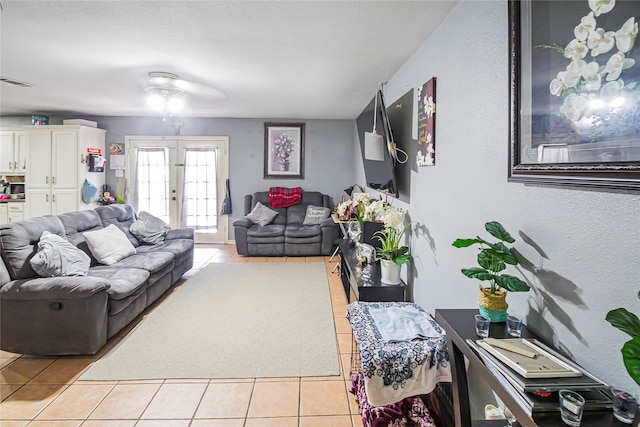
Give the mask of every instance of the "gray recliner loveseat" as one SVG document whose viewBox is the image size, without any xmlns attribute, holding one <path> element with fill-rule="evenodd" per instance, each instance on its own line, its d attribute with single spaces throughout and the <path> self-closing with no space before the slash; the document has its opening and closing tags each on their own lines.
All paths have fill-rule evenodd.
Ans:
<svg viewBox="0 0 640 427">
<path fill-rule="evenodd" d="M 252 256 L 314 256 L 331 255 L 339 235 L 339 228 L 329 216 L 318 224 L 303 224 L 309 205 L 332 209 L 331 197 L 318 192 L 302 190 L 300 203 L 284 208 L 272 208 L 269 202 L 269 191 L 264 191 L 244 196 L 244 217 L 236 219 L 233 223 L 236 247 L 238 254 Z M 256 224 L 246 216 L 255 208 L 258 202 L 278 213 L 270 223 L 263 226 Z"/>
<path fill-rule="evenodd" d="M 161 244 L 142 245 L 128 229 L 138 217 L 130 205 L 109 205 L 90 210 L 77 211 L 55 216 L 36 217 L 0 226 L 0 251 L 2 258 L 0 265 L 0 349 L 11 352 L 40 355 L 94 354 L 113 336 L 127 325 L 182 277 L 193 265 L 194 236 L 192 228 L 170 229 Z M 37 252 L 37 244 L 44 231 L 60 236 L 85 252 L 92 260 L 87 276 L 39 277 L 29 262 Z M 112 224 L 120 229 L 132 244 L 136 252 L 111 265 L 99 264 L 90 251 L 83 233 L 103 229 Z"/>
</svg>

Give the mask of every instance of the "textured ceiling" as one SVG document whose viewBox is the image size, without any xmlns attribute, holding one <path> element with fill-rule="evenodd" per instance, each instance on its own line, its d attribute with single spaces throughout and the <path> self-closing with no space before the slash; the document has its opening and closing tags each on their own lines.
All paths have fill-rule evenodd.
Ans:
<svg viewBox="0 0 640 427">
<path fill-rule="evenodd" d="M 156 115 L 146 106 L 145 89 L 150 71 L 171 71 L 192 84 L 183 116 L 214 117 L 242 117 L 354 119 L 373 97 L 379 82 L 388 80 L 429 36 L 457 2 L 450 1 L 2 1 L 0 36 L 0 75 L 33 84 L 31 89 L 0 83 L 0 115 L 63 114 L 129 116 Z"/>
</svg>

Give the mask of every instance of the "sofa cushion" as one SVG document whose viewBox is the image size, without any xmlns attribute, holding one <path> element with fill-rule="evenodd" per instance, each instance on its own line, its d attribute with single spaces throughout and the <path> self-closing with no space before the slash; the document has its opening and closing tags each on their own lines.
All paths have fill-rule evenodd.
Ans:
<svg viewBox="0 0 640 427">
<path fill-rule="evenodd" d="M 130 231 L 142 244 L 146 244 L 155 245 L 164 241 L 166 235 L 170 228 L 170 226 L 160 219 L 145 211 L 141 211 L 136 221 L 131 224 Z"/>
<path fill-rule="evenodd" d="M 143 269 L 153 274 L 169 267 L 173 268 L 174 260 L 174 255 L 168 252 L 156 251 L 152 251 L 150 252 L 131 255 L 109 266 L 101 266 L 91 267 L 97 269 L 116 268 L 136 268 Z"/>
<path fill-rule="evenodd" d="M 67 240 L 77 247 L 85 252 L 91 258 L 91 265 L 95 265 L 99 263 L 91 253 L 84 237 L 83 233 L 87 231 L 92 231 L 99 230 L 104 228 L 100 216 L 93 210 L 83 210 L 81 211 L 74 211 L 59 215 L 58 216 L 64 227 Z"/>
<path fill-rule="evenodd" d="M 302 238 L 309 238 L 314 237 L 321 236 L 321 227 L 318 225 L 288 225 L 285 231 L 285 237 Z"/>
<path fill-rule="evenodd" d="M 106 291 L 110 299 L 123 299 L 138 292 L 141 289 L 146 289 L 146 282 L 149 277 L 150 273 L 144 269 L 134 268 L 119 268 L 111 267 L 107 268 L 97 267 L 91 267 L 88 273 L 88 277 L 93 277 L 102 278 L 110 284 L 110 288 Z"/>
<path fill-rule="evenodd" d="M 313 205 L 309 205 L 307 208 L 304 220 L 303 221 L 303 225 L 318 225 L 322 223 L 326 219 L 330 217 L 331 211 L 329 208 L 318 206 Z"/>
<path fill-rule="evenodd" d="M 35 278 L 40 277 L 33 269 L 29 261 L 37 252 L 37 244 L 43 232 L 48 231 L 59 236 L 64 237 L 64 227 L 59 219 L 55 216 L 42 216 L 6 224 L 0 225 L 0 240 L 2 251 L 2 257 L 12 280 Z"/>
<path fill-rule="evenodd" d="M 262 238 L 273 237 L 284 236 L 285 232 L 285 227 L 286 226 L 282 225 L 271 224 L 263 227 L 258 226 L 254 226 L 248 229 L 247 234 L 248 237 L 264 237 Z"/>
<path fill-rule="evenodd" d="M 118 227 L 122 231 L 123 231 L 134 247 L 140 246 L 140 244 L 137 238 L 131 234 L 129 228 L 137 218 L 134 209 L 131 205 L 123 204 L 113 204 L 109 205 L 96 207 L 95 211 L 100 216 L 103 226 L 106 227 L 112 224 Z"/>
<path fill-rule="evenodd" d="M 136 253 L 136 249 L 131 243 L 123 232 L 116 225 L 112 224 L 103 229 L 83 233 L 89 248 L 94 257 L 101 263 L 107 265 L 111 265 L 127 257 Z"/>
<path fill-rule="evenodd" d="M 294 224 L 302 225 L 306 214 L 308 204 L 298 204 L 287 208 L 287 226 Z"/>
<path fill-rule="evenodd" d="M 278 214 L 279 213 L 258 202 L 247 216 L 254 224 L 261 226 L 265 226 L 271 223 Z"/>
<path fill-rule="evenodd" d="M 86 276 L 91 262 L 89 256 L 65 239 L 57 235 L 52 234 L 48 231 L 44 231 L 38 243 L 38 252 L 29 260 L 33 268 L 41 277 L 78 276 Z"/>
<path fill-rule="evenodd" d="M 160 244 L 152 245 L 143 245 L 136 248 L 137 254 L 145 254 L 151 252 L 167 252 L 173 254 L 175 258 L 174 260 L 176 264 L 180 264 L 191 255 L 194 243 L 193 240 L 187 239 L 173 239 L 171 240 L 166 240 Z"/>
</svg>

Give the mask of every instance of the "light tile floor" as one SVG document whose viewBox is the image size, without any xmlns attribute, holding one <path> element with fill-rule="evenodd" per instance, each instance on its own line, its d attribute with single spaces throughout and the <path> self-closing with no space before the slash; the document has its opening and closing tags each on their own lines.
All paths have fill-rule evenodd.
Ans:
<svg viewBox="0 0 640 427">
<path fill-rule="evenodd" d="M 194 267 L 185 276 L 191 276 L 208 263 L 243 262 L 325 262 L 333 308 L 341 371 L 341 376 L 290 378 L 260 378 L 229 380 L 175 379 L 144 381 L 77 381 L 78 377 L 131 329 L 135 322 L 111 340 L 95 356 L 43 357 L 29 357 L 0 351 L 0 426 L 5 427 L 133 427 L 343 427 L 362 426 L 353 395 L 348 392 L 351 348 L 352 342 L 351 328 L 345 317 L 347 303 L 338 272 L 330 273 L 338 258 L 330 262 L 328 257 L 286 258 L 263 258 L 238 256 L 233 245 L 196 245 Z M 142 314 L 137 321 L 153 310 L 156 304 Z"/>
</svg>

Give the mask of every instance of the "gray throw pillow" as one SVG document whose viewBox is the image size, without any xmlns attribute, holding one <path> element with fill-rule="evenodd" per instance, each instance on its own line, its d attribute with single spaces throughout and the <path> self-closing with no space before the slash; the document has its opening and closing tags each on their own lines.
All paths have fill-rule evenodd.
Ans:
<svg viewBox="0 0 640 427">
<path fill-rule="evenodd" d="M 253 223 L 262 226 L 268 225 L 279 213 L 271 209 L 259 202 L 257 202 L 255 206 L 252 210 L 247 216 Z"/>
<path fill-rule="evenodd" d="M 329 208 L 322 207 L 311 205 L 310 204 L 307 208 L 305 217 L 302 225 L 310 225 L 319 224 L 329 217 L 331 212 Z"/>
<path fill-rule="evenodd" d="M 44 230 L 37 245 L 39 251 L 30 259 L 30 263 L 35 272 L 42 277 L 79 276 L 86 276 L 88 272 L 90 264 L 90 259 L 87 254 L 62 237 Z"/>
<path fill-rule="evenodd" d="M 160 219 L 145 211 L 141 211 L 136 221 L 131 224 L 129 231 L 143 244 L 150 244 L 155 245 L 163 242 L 166 235 L 170 228 L 170 226 Z"/>
</svg>

